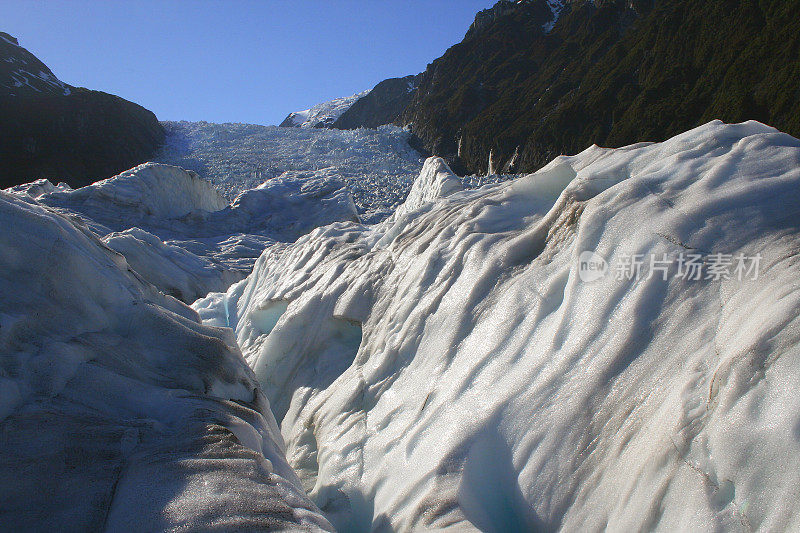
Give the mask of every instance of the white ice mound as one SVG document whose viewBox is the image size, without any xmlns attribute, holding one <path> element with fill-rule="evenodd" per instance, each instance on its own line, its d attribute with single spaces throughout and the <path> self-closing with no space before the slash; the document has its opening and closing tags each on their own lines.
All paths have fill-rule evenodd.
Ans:
<svg viewBox="0 0 800 533">
<path fill-rule="evenodd" d="M 349 191 L 342 181 L 332 177 L 321 176 L 316 173 L 286 172 L 279 177 L 267 181 L 256 188 L 241 193 L 227 209 L 207 215 L 200 226 L 197 221 L 192 221 L 192 225 L 186 232 L 198 235 L 215 235 L 220 233 L 220 228 L 225 228 L 225 233 L 243 232 L 265 234 L 282 241 L 293 241 L 317 227 L 339 221 L 359 221 L 357 210 Z"/>
<path fill-rule="evenodd" d="M 338 221 L 358 221 L 357 209 L 345 183 L 325 171 L 309 172 L 290 171 L 243 192 L 230 204 L 218 194 L 211 184 L 193 172 L 168 165 L 147 163 L 112 178 L 72 191 L 45 194 L 37 197 L 45 205 L 61 208 L 84 217 L 99 234 L 108 233 L 112 230 L 121 231 L 137 226 L 166 239 L 206 238 L 244 234 L 258 234 L 277 240 L 293 240 L 316 227 Z"/>
<path fill-rule="evenodd" d="M 190 303 L 212 291 L 226 290 L 230 285 L 243 277 L 235 270 L 213 261 L 206 257 L 193 254 L 181 247 L 165 243 L 155 236 L 139 228 L 134 228 L 106 235 L 102 240 L 108 247 L 123 255 L 131 267 L 139 274 L 162 291 L 184 302 Z"/>
<path fill-rule="evenodd" d="M 249 273 L 256 259 L 268 244 L 277 241 L 293 241 L 317 227 L 339 221 L 359 221 L 357 210 L 346 184 L 325 171 L 307 172 L 287 172 L 239 195 L 230 205 L 214 189 L 210 183 L 198 177 L 196 173 L 168 165 L 148 163 L 109 179 L 73 191 L 42 182 L 36 182 L 8 190 L 14 194 L 34 197 L 43 204 L 60 209 L 62 213 L 78 216 L 113 249 L 123 254 L 137 272 L 164 292 L 175 296 L 188 303 L 213 291 L 223 290 Z"/>
<path fill-rule="evenodd" d="M 425 205 L 464 189 L 462 182 L 450 169 L 441 157 L 430 157 L 425 162 L 420 174 L 414 182 L 404 203 L 398 207 L 392 218 L 396 219 Z"/>
<path fill-rule="evenodd" d="M 89 230 L 25 197 L 0 192 L 0 291 L 0 521 L 4 529 L 18 531 L 52 531 L 64 529 L 88 531 L 180 531 L 296 529 L 331 529 L 300 488 L 300 483 L 284 458 L 282 440 L 268 405 L 229 330 L 203 326 L 194 311 L 142 281 L 121 256 L 107 247 Z"/>
<path fill-rule="evenodd" d="M 47 194 L 54 192 L 65 192 L 73 190 L 68 184 L 62 182 L 57 185 L 53 185 L 53 183 L 46 179 L 39 179 L 32 182 L 18 185 L 5 189 L 8 192 L 18 194 L 26 194 L 35 199 Z"/>
<path fill-rule="evenodd" d="M 145 163 L 113 177 L 76 190 L 48 195 L 44 201 L 49 205 L 68 208 L 87 215 L 93 220 L 115 229 L 123 229 L 139 221 L 177 219 L 192 213 L 213 212 L 224 208 L 229 204 L 214 188 L 211 184 L 194 173 L 174 166 L 155 163 Z"/>
<path fill-rule="evenodd" d="M 369 228 L 346 224 L 328 226 L 263 254 L 249 278 L 194 305 L 209 323 L 230 324 L 274 407 L 287 445 L 287 456 L 315 501 L 337 527 L 349 531 L 477 528 L 485 531 L 798 530 L 800 515 L 796 502 L 800 487 L 800 275 L 800 141 L 756 122 L 733 125 L 713 122 L 658 144 L 642 144 L 615 150 L 593 147 L 574 157 L 559 157 L 541 171 L 508 183 L 453 195 L 412 216 Z M 689 256 L 699 256 L 700 279 L 685 276 Z M 759 273 L 736 270 L 740 257 L 750 268 L 759 257 Z"/>
</svg>

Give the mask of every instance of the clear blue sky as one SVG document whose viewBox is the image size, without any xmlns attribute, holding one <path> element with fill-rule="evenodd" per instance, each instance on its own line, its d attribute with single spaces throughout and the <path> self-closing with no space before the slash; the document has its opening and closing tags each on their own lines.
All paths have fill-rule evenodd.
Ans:
<svg viewBox="0 0 800 533">
<path fill-rule="evenodd" d="M 493 4 L 494 0 L 302 0 L 156 1 L 0 0 L 3 30 L 18 38 L 20 44 L 42 60 L 63 82 L 116 94 L 145 106 L 163 120 L 198 120 L 278 124 L 289 112 L 304 109 L 316 103 L 366 90 L 385 78 L 418 73 L 445 50 L 462 39 L 476 12 Z"/>
</svg>

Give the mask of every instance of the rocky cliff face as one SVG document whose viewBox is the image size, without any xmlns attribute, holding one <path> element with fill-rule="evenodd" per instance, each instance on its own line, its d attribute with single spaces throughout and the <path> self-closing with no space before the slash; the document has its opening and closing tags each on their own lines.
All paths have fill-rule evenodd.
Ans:
<svg viewBox="0 0 800 533">
<path fill-rule="evenodd" d="M 376 128 L 377 126 L 394 122 L 399 117 L 399 112 L 409 105 L 416 90 L 420 77 L 418 75 L 399 78 L 393 78 L 382 81 L 364 96 L 359 99 L 333 123 L 332 127 L 339 129 L 354 129 L 360 127 Z"/>
<path fill-rule="evenodd" d="M 542 6 L 552 7 L 551 12 L 556 11 L 560 11 L 566 0 L 549 0 L 546 2 L 541 2 L 537 0 L 500 0 L 491 7 L 480 11 L 476 15 L 474 21 L 467 32 L 465 39 L 475 37 L 502 17 L 514 11 L 532 6 L 537 6 L 540 12 Z"/>
<path fill-rule="evenodd" d="M 155 154 L 163 142 L 164 130 L 153 113 L 138 105 L 113 95 L 70 86 L 59 80 L 46 66 L 8 34 L 0 32 L 0 189 L 41 178 L 67 182 L 76 188 L 111 176 L 146 161 Z"/>
</svg>

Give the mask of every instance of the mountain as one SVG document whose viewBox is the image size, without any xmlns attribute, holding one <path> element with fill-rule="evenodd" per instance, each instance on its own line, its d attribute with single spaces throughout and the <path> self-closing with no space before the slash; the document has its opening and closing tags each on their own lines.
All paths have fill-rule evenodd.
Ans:
<svg viewBox="0 0 800 533">
<path fill-rule="evenodd" d="M 660 141 L 715 118 L 733 123 L 754 118 L 793 135 L 800 135 L 800 56 L 799 0 L 715 0 L 692 2 L 685 0 L 504 0 L 478 14 L 464 39 L 430 64 L 418 78 L 418 86 L 402 109 L 398 107 L 390 121 L 413 130 L 425 151 L 445 157 L 459 173 L 482 173 L 492 171 L 531 172 L 559 154 L 579 152 L 591 144 L 620 146 L 640 141 Z M 334 126 L 351 128 L 376 123 L 368 114 L 356 120 L 353 112 L 343 114 Z"/>
<path fill-rule="evenodd" d="M 475 18 L 464 39 L 468 39 L 482 33 L 484 29 L 490 26 L 505 15 L 525 6 L 534 6 L 537 11 L 536 16 L 543 17 L 545 21 L 540 25 L 545 32 L 549 32 L 553 27 L 568 0 L 548 0 L 544 2 L 533 0 L 500 0 L 491 7 L 480 11 L 476 14 Z"/>
<path fill-rule="evenodd" d="M 331 126 L 338 118 L 343 113 L 351 107 L 356 101 L 365 96 L 370 92 L 368 90 L 351 96 L 338 98 L 330 101 L 318 104 L 309 109 L 291 113 L 281 122 L 280 127 L 288 127 L 319 128 Z"/>
<path fill-rule="evenodd" d="M 41 178 L 63 181 L 76 188 L 114 175 L 149 159 L 157 152 L 164 140 L 164 130 L 153 113 L 136 104 L 110 94 L 71 86 L 58 79 L 45 65 L 7 33 L 0 33 L 0 189 Z"/>
<path fill-rule="evenodd" d="M 17 39 L 6 33 L 0 31 L 0 55 L 3 59 L 0 63 L 0 96 L 28 96 L 49 95 L 68 96 L 71 92 L 71 88 L 56 77 L 47 66 L 27 50 L 19 46 Z"/>
<path fill-rule="evenodd" d="M 355 129 L 360 127 L 375 128 L 380 125 L 392 123 L 397 116 L 398 110 L 405 109 L 411 101 L 418 84 L 419 76 L 408 76 L 401 78 L 393 78 L 385 80 L 379 83 L 364 96 L 355 101 L 332 125 L 333 128 L 342 129 Z"/>
</svg>

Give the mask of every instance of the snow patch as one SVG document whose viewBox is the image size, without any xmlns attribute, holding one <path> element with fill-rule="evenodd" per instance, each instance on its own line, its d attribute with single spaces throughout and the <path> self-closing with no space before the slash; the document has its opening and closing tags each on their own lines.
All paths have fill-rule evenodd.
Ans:
<svg viewBox="0 0 800 533">
<path fill-rule="evenodd" d="M 544 33 L 549 33 L 553 29 L 559 18 L 565 6 L 564 4 L 564 0 L 547 0 L 547 4 L 550 9 L 552 14 L 552 18 L 549 22 L 545 23 L 542 27 Z"/>
<path fill-rule="evenodd" d="M 11 90 L 7 93 L 11 96 L 18 96 L 16 89 L 24 87 L 30 92 L 67 95 L 72 94 L 69 86 L 57 78 L 34 56 L 24 48 L 20 46 L 16 39 L 6 33 L 0 32 L 0 56 L 5 63 L 13 64 L 16 68 L 7 69 L 3 75 L 13 81 L 12 85 L 4 84 L 5 88 Z"/>
</svg>

